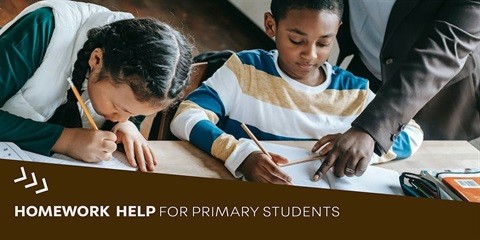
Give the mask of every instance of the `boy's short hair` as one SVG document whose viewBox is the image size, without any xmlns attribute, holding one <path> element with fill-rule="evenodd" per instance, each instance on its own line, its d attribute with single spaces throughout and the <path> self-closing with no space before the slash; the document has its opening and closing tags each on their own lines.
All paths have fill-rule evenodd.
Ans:
<svg viewBox="0 0 480 240">
<path fill-rule="evenodd" d="M 340 19 L 342 19 L 343 13 L 343 0 L 272 0 L 270 8 L 272 14 L 277 24 L 281 19 L 285 18 L 288 12 L 293 9 L 303 9 L 312 10 L 327 11 L 338 15 Z"/>
</svg>

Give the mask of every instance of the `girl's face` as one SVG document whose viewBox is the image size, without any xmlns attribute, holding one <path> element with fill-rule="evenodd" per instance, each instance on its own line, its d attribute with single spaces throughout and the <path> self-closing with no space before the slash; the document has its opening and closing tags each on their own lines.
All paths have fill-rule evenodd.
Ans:
<svg viewBox="0 0 480 240">
<path fill-rule="evenodd" d="M 279 55 L 278 65 L 289 77 L 309 85 L 316 85 L 320 75 L 319 67 L 328 59 L 339 27 L 341 23 L 339 16 L 331 12 L 303 9 L 293 9 L 288 11 L 286 16 L 277 23 L 275 21 L 273 17 L 270 13 L 266 13 L 265 18 L 265 25 L 267 34 L 271 37 L 275 37 L 276 44 Z"/>
<path fill-rule="evenodd" d="M 90 75 L 89 81 L 88 92 L 93 106 L 96 112 L 112 122 L 126 122 L 130 117 L 140 115 L 145 115 L 145 116 L 153 114 L 163 109 L 163 107 L 154 106 L 147 102 L 139 102 L 136 98 L 131 88 L 125 84 L 116 84 L 112 79 L 103 79 L 99 81 Z"/>
<path fill-rule="evenodd" d="M 140 115 L 148 116 L 162 110 L 172 102 L 166 101 L 160 106 L 152 104 L 148 102 L 141 102 L 137 100 L 131 88 L 126 84 L 119 84 L 114 81 L 110 75 L 105 75 L 100 79 L 101 72 L 103 68 L 103 49 L 97 48 L 92 52 L 88 63 L 91 69 L 88 81 L 88 91 L 91 102 L 96 112 L 112 122 L 126 122 L 130 117 Z"/>
</svg>

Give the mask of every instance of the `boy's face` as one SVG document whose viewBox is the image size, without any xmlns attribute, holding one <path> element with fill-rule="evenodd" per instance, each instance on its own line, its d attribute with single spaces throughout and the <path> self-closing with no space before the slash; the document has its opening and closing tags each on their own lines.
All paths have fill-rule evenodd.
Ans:
<svg viewBox="0 0 480 240">
<path fill-rule="evenodd" d="M 265 23 L 266 33 L 271 37 L 275 37 L 277 49 L 279 54 L 279 59 L 278 63 L 281 69 L 290 77 L 298 81 L 306 83 L 315 83 L 319 78 L 319 68 L 328 58 L 335 40 L 341 21 L 337 14 L 324 11 L 301 9 L 293 9 L 288 11 L 286 16 L 277 23 L 275 21 L 273 17 L 270 13 L 265 13 Z"/>
</svg>

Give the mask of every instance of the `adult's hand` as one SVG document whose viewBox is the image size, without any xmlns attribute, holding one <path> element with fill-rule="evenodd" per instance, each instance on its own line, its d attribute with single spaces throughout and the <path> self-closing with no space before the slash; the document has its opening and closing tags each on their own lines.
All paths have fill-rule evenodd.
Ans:
<svg viewBox="0 0 480 240">
<path fill-rule="evenodd" d="M 330 168 L 334 167 L 334 174 L 338 177 L 349 176 L 347 177 L 357 176 L 361 176 L 367 168 L 374 150 L 375 141 L 368 133 L 356 127 L 353 127 L 334 140 L 332 148 L 320 167 L 313 177 L 313 181 L 319 181 Z"/>
</svg>

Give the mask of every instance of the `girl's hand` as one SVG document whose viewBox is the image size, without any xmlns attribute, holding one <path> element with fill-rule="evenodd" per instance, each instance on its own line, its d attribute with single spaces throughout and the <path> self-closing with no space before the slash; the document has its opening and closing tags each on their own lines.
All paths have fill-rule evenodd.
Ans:
<svg viewBox="0 0 480 240">
<path fill-rule="evenodd" d="M 132 122 L 128 121 L 125 122 L 117 123 L 112 130 L 117 138 L 116 144 L 123 143 L 125 153 L 129 162 L 131 166 L 135 167 L 138 166 L 140 170 L 144 172 L 149 171 L 154 171 L 157 162 L 154 158 L 154 154 L 147 141 Z"/>
<path fill-rule="evenodd" d="M 289 161 L 287 159 L 281 156 L 276 154 L 270 153 L 273 159 L 271 159 L 265 154 L 260 151 L 255 151 L 250 154 L 243 162 L 239 167 L 240 172 L 244 175 L 247 180 L 266 183 L 283 184 L 291 185 L 291 177 L 281 170 L 277 163 L 286 163 Z"/>
<path fill-rule="evenodd" d="M 114 142 L 117 140 L 117 136 L 113 133 L 108 131 L 104 131 L 80 128 L 65 128 L 60 137 L 52 148 L 52 151 L 64 154 L 79 160 L 87 162 L 99 162 L 103 160 L 112 160 L 112 154 L 116 149 L 118 145 Z"/>
</svg>

